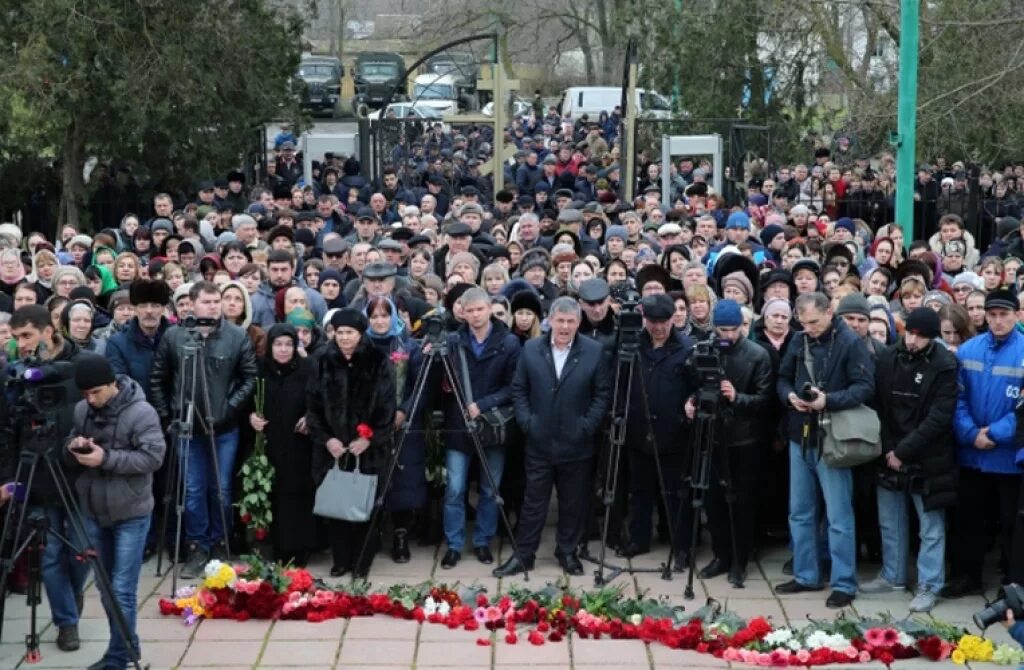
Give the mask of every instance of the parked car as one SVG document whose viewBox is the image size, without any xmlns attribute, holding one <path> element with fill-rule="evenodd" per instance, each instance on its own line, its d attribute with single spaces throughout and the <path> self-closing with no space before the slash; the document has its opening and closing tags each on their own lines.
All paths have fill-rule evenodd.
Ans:
<svg viewBox="0 0 1024 670">
<path fill-rule="evenodd" d="M 577 119 L 586 114 L 595 121 L 602 111 L 612 112 L 615 107 L 621 105 L 623 94 L 621 87 L 573 87 L 565 90 L 560 107 L 562 115 L 569 114 L 571 118 Z M 638 116 L 663 119 L 672 118 L 672 110 L 670 101 L 659 93 L 645 89 L 637 88 L 634 102 L 637 106 Z"/>
<path fill-rule="evenodd" d="M 413 87 L 411 102 L 417 105 L 435 108 L 440 114 L 456 114 L 460 111 L 474 109 L 476 97 L 475 92 L 469 90 L 460 85 L 456 78 L 451 75 L 424 74 L 416 77 Z"/>
</svg>

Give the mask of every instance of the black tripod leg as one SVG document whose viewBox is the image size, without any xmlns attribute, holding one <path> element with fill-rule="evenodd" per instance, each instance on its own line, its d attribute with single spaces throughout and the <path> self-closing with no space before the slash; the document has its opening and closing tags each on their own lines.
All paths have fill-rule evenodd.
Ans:
<svg viewBox="0 0 1024 670">
<path fill-rule="evenodd" d="M 26 649 L 25 659 L 26 663 L 36 663 L 41 660 L 37 627 L 37 608 L 41 601 L 41 589 L 42 585 L 41 568 L 41 556 L 45 542 L 45 534 L 33 533 L 33 537 L 28 538 L 27 553 L 29 574 L 28 603 L 31 609 L 30 624 L 30 630 L 25 639 Z"/>
<path fill-rule="evenodd" d="M 2 561 L 2 571 L 0 571 L 0 640 L 2 640 L 3 623 L 5 619 L 5 609 L 7 594 L 7 582 L 18 558 L 28 545 L 26 544 L 19 548 L 17 544 L 23 530 L 28 509 L 28 500 L 37 469 L 39 455 L 33 452 L 28 454 L 24 453 L 19 461 L 14 478 L 15 482 L 22 483 L 21 476 L 26 457 L 30 458 L 28 478 L 24 483 L 24 502 L 16 504 L 13 500 L 9 502 L 5 511 L 3 528 L 0 534 L 0 551 L 6 551 L 7 546 L 11 547 L 10 556 Z M 19 511 L 15 522 L 15 511 L 16 507 Z M 35 541 L 31 535 L 26 541 Z"/>
<path fill-rule="evenodd" d="M 162 576 L 163 555 L 166 549 L 166 538 L 168 526 L 179 492 L 177 484 L 178 480 L 179 462 L 177 444 L 177 439 L 175 436 L 167 450 L 165 458 L 166 466 L 164 495 L 162 500 L 163 508 L 157 540 L 156 550 L 157 554 L 156 577 Z M 178 562 L 179 556 L 178 551 L 179 547 L 176 546 L 174 560 L 171 567 Z"/>
</svg>

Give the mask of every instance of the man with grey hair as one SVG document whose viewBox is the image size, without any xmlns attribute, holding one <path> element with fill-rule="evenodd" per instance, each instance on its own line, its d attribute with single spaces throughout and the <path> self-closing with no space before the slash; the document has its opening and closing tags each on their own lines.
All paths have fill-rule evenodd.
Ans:
<svg viewBox="0 0 1024 670">
<path fill-rule="evenodd" d="M 526 436 L 525 459 L 526 486 L 517 535 L 519 551 L 492 573 L 499 578 L 532 569 L 546 519 L 552 488 L 557 488 L 559 517 L 557 524 L 555 555 L 563 569 L 570 575 L 583 575 L 583 567 L 575 553 L 585 525 L 586 504 L 596 434 L 610 405 L 611 387 L 609 368 L 601 344 L 584 336 L 577 336 L 582 314 L 579 305 L 570 297 L 560 297 L 552 303 L 549 314 L 550 335 L 528 340 L 519 359 L 511 389 L 516 419 Z"/>
<path fill-rule="evenodd" d="M 516 225 L 516 238 L 525 251 L 539 245 L 540 243 L 540 221 L 536 214 L 529 212 L 521 215 Z"/>
<path fill-rule="evenodd" d="M 237 214 L 232 217 L 232 228 L 237 240 L 241 242 L 248 248 L 258 248 L 261 242 L 258 235 L 258 225 L 255 219 L 251 216 L 247 214 Z"/>
<path fill-rule="evenodd" d="M 823 497 L 828 525 L 828 548 L 831 558 L 830 584 L 833 590 L 825 602 L 828 607 L 837 609 L 851 605 L 857 591 L 856 554 L 852 469 L 831 467 L 822 459 L 820 413 L 852 409 L 874 397 L 875 364 L 864 341 L 853 332 L 842 318 L 834 316 L 827 296 L 819 292 L 800 295 L 796 300 L 795 311 L 804 333 L 788 346 L 781 362 L 776 387 L 779 398 L 788 408 L 788 427 L 790 459 L 790 489 L 789 522 L 792 541 L 794 579 L 776 587 L 776 593 L 787 594 L 823 590 L 819 546 L 819 498 Z"/>
</svg>

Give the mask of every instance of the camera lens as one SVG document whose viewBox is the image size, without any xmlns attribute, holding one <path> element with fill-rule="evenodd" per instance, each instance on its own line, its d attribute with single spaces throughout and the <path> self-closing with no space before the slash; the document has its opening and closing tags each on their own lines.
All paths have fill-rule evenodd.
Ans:
<svg viewBox="0 0 1024 670">
<path fill-rule="evenodd" d="M 1005 613 L 1008 608 L 1008 602 L 1004 599 L 1000 599 L 990 604 L 986 607 L 973 615 L 973 620 L 980 630 L 985 630 L 990 626 L 1001 621 L 1005 618 Z"/>
</svg>

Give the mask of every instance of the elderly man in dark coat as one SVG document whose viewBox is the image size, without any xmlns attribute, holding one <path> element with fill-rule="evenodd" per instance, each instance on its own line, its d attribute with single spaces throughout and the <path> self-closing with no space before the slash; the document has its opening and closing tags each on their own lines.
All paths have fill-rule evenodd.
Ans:
<svg viewBox="0 0 1024 670">
<path fill-rule="evenodd" d="M 594 451 L 594 438 L 610 405 L 611 390 L 609 370 L 600 344 L 578 333 L 581 317 L 579 305 L 571 298 L 562 297 L 552 303 L 549 315 L 551 335 L 527 341 L 519 360 L 512 387 L 516 419 L 526 435 L 526 491 L 517 534 L 518 552 L 492 573 L 499 578 L 532 569 L 547 514 L 552 487 L 557 487 L 559 508 L 555 554 L 566 573 L 580 576 L 584 571 L 575 551 L 582 534 L 591 459 Z"/>
</svg>

